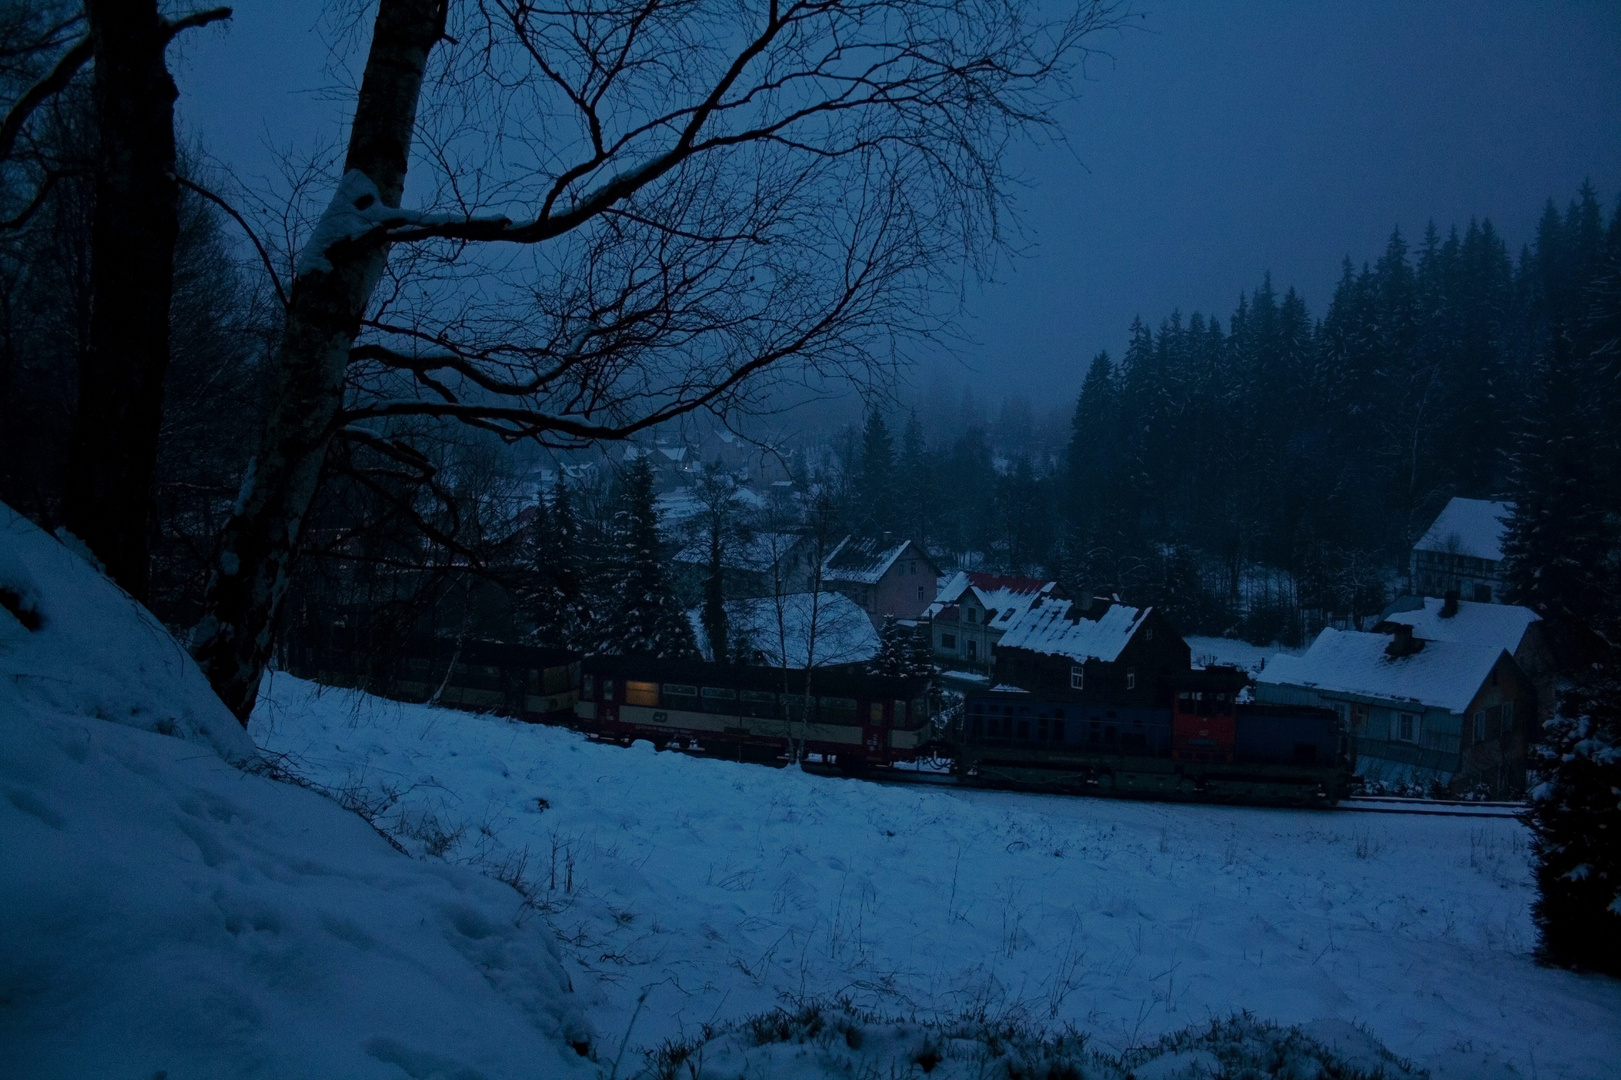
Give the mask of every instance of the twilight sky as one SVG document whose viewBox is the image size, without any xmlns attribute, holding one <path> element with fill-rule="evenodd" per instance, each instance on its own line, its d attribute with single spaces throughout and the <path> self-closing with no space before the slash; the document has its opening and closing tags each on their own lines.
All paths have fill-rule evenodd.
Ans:
<svg viewBox="0 0 1621 1080">
<path fill-rule="evenodd" d="M 1089 356 L 1104 347 L 1117 355 L 1134 314 L 1156 324 L 1174 308 L 1229 314 L 1239 295 L 1270 270 L 1277 285 L 1299 287 L 1314 315 L 1321 315 L 1344 254 L 1359 262 L 1375 258 L 1394 224 L 1415 240 L 1431 218 L 1442 227 L 1489 215 L 1515 250 L 1528 239 L 1545 198 L 1563 204 L 1591 177 L 1609 212 L 1621 187 L 1621 3 L 1512 0 L 1248 0 L 1244 3 L 1137 0 L 1142 28 L 1100 40 L 1081 99 L 1062 112 L 1068 145 L 1024 149 L 1017 163 L 1027 183 L 1018 200 L 1030 244 L 994 285 L 968 295 L 970 345 L 930 366 L 949 379 L 965 378 L 988 400 L 1021 391 L 1043 408 L 1074 398 Z M 322 91 L 335 83 L 327 62 L 333 30 L 313 0 L 239 0 L 229 27 L 190 33 L 173 53 L 185 132 L 244 178 L 273 171 L 272 148 L 342 138 L 352 98 Z"/>
</svg>

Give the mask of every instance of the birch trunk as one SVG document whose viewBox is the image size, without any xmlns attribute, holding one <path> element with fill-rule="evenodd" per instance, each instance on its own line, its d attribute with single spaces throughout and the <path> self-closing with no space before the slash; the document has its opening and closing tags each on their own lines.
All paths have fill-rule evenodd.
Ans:
<svg viewBox="0 0 1621 1080">
<path fill-rule="evenodd" d="M 178 233 L 176 163 L 173 110 L 178 91 L 165 65 L 165 50 L 173 31 L 152 0 L 91 0 L 85 5 L 94 57 L 93 102 L 100 132 L 92 231 L 92 307 L 87 346 L 80 360 L 78 405 L 70 445 L 64 504 L 65 525 L 101 559 L 112 579 L 140 601 L 147 598 L 153 485 L 169 347 L 174 252 Z"/>
<path fill-rule="evenodd" d="M 233 515 L 225 527 L 205 598 L 204 615 L 192 632 L 191 652 L 224 702 L 245 725 L 273 647 L 275 627 L 298 545 L 301 526 L 316 492 L 328 446 L 339 423 L 346 366 L 365 311 L 389 255 L 386 243 L 317 230 L 301 258 L 292 284 L 275 385 L 260 446 L 245 477 Z M 367 210 L 375 198 L 388 207 L 400 206 L 420 92 L 429 53 L 444 31 L 445 0 L 381 0 L 345 159 L 345 177 L 334 200 L 354 200 L 353 207 L 334 205 L 323 222 Z"/>
</svg>

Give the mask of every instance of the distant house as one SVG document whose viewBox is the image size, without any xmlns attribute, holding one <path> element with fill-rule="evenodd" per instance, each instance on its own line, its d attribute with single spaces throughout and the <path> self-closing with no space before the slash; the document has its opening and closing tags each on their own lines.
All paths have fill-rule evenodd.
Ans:
<svg viewBox="0 0 1621 1080">
<path fill-rule="evenodd" d="M 1036 692 L 1062 691 L 1104 704 L 1137 707 L 1169 706 L 1172 683 L 1192 669 L 1189 647 L 1167 619 L 1153 608 L 1139 608 L 1097 597 L 1086 610 L 1070 599 L 1047 598 L 1037 601 L 1003 633 L 996 646 L 993 682 Z"/>
<path fill-rule="evenodd" d="M 749 598 L 804 591 L 810 587 L 814 566 L 808 538 L 795 533 L 761 532 L 725 546 L 721 552 L 723 595 L 734 598 Z M 677 552 L 672 560 L 679 589 L 683 595 L 697 595 L 709 570 L 709 545 L 706 537 L 698 535 Z"/>
<path fill-rule="evenodd" d="M 1551 717 L 1555 699 L 1553 661 L 1540 615 L 1523 606 L 1460 600 L 1455 595 L 1440 599 L 1406 596 L 1394 601 L 1381 615 L 1373 631 L 1394 635 L 1400 626 L 1410 627 L 1414 638 L 1427 641 L 1451 641 L 1500 648 L 1509 653 L 1536 688 L 1539 717 L 1544 720 Z"/>
<path fill-rule="evenodd" d="M 945 579 L 923 616 L 930 624 L 933 655 L 940 666 L 947 669 L 989 670 L 993 663 L 995 646 L 1009 628 L 1035 604 L 1044 599 L 1064 596 L 1056 582 L 1032 578 L 960 571 Z"/>
<path fill-rule="evenodd" d="M 927 553 L 914 542 L 882 538 L 846 536 L 824 558 L 821 575 L 824 586 L 846 595 L 864 610 L 875 627 L 880 626 L 885 615 L 910 620 L 919 617 L 934 599 L 939 570 Z"/>
<path fill-rule="evenodd" d="M 1528 728 L 1535 713 L 1536 689 L 1507 650 L 1498 643 L 1417 638 L 1411 626 L 1399 624 L 1395 635 L 1324 629 L 1304 656 L 1276 656 L 1257 677 L 1256 698 L 1263 703 L 1314 705 L 1335 709 L 1350 732 L 1358 773 L 1371 780 L 1425 784 L 1437 782 L 1459 791 L 1483 784 L 1496 793 L 1524 790 Z"/>
<path fill-rule="evenodd" d="M 872 660 L 879 650 L 879 634 L 863 610 L 843 594 L 798 592 L 779 596 L 729 601 L 725 604 L 732 641 L 726 644 L 729 651 L 742 642 L 748 654 L 740 659 L 744 662 L 773 667 L 819 667 Z M 701 607 L 688 612 L 700 652 L 706 660 L 715 660 L 715 650 L 701 619 Z"/>
<path fill-rule="evenodd" d="M 1410 570 L 1414 592 L 1420 595 L 1441 597 L 1453 591 L 1463 598 L 1482 603 L 1501 602 L 1505 584 L 1502 562 L 1506 519 L 1513 509 L 1513 503 L 1454 497 L 1412 549 Z"/>
</svg>

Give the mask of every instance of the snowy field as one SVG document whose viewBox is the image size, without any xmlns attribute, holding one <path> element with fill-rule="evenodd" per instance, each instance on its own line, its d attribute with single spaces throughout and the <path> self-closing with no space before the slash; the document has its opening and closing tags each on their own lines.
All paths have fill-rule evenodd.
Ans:
<svg viewBox="0 0 1621 1080">
<path fill-rule="evenodd" d="M 404 858 L 361 820 L 321 795 L 261 774 L 252 744 L 185 653 L 156 620 L 54 540 L 0 506 L 0 1078 L 342 1078 L 594 1077 L 598 1071 L 567 1045 L 589 1037 L 552 934 L 509 887 L 463 866 Z"/>
<path fill-rule="evenodd" d="M 860 1006 L 917 1017 L 980 1013 L 1083 1028 L 1116 1050 L 1243 1008 L 1276 1022 L 1353 1021 L 1437 1077 L 1616 1077 L 1621 1071 L 1621 983 L 1535 966 L 1525 830 L 1515 821 L 1177 806 L 884 785 L 590 743 L 565 731 L 368 698 L 276 675 L 249 732 L 291 767 L 365 805 L 414 852 L 520 875 L 558 932 L 577 992 L 600 1037 L 605 1059 L 722 1021 L 821 995 L 846 995 Z"/>
</svg>

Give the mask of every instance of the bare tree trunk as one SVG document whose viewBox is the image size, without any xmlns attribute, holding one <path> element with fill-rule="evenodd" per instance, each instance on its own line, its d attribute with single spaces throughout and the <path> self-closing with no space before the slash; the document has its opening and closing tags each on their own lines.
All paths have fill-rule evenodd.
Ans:
<svg viewBox="0 0 1621 1080">
<path fill-rule="evenodd" d="M 87 0 L 86 7 L 94 56 L 93 101 L 100 131 L 92 233 L 92 309 L 88 342 L 80 362 L 78 405 L 70 448 L 64 504 L 65 525 L 89 546 L 118 584 L 142 601 L 147 595 L 152 488 L 161 418 L 163 382 L 169 359 L 169 319 L 175 246 L 178 233 L 173 106 L 178 93 L 165 65 L 165 48 L 174 31 L 153 0 Z"/>
<path fill-rule="evenodd" d="M 318 230 L 301 262 L 292 284 L 275 385 L 260 447 L 244 479 L 237 506 L 222 535 L 218 557 L 206 592 L 203 617 L 192 633 L 191 651 L 223 701 L 246 725 L 273 642 L 273 630 L 286 589 L 303 519 L 312 501 L 341 409 L 345 370 L 364 312 L 387 261 L 388 246 L 380 240 L 350 238 L 333 241 Z M 358 101 L 338 197 L 355 200 L 353 210 L 364 212 L 376 198 L 389 208 L 400 206 L 421 87 L 430 50 L 444 32 L 445 0 L 381 0 Z M 335 206 L 328 214 L 351 210 Z"/>
</svg>

